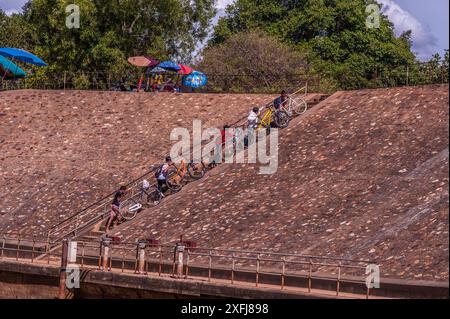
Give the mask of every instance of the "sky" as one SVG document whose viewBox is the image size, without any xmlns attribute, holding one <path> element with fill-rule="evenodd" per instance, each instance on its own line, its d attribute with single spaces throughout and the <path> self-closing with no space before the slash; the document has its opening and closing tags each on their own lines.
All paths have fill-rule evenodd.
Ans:
<svg viewBox="0 0 450 319">
<path fill-rule="evenodd" d="M 405 30 L 411 29 L 413 33 L 413 50 L 417 53 L 419 58 L 423 60 L 427 59 L 433 54 L 437 52 L 443 55 L 445 49 L 449 49 L 449 0 L 377 0 L 384 6 L 383 11 L 389 18 L 394 23 L 397 35 L 401 34 Z M 17 13 L 27 0 L 0 0 L 0 7 L 8 14 Z M 223 14 L 226 6 L 235 0 L 218 0 L 219 14 Z"/>
</svg>

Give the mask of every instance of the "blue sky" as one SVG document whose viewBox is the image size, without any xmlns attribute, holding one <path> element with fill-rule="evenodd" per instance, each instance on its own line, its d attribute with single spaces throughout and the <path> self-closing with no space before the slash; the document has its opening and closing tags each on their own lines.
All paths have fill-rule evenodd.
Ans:
<svg viewBox="0 0 450 319">
<path fill-rule="evenodd" d="M 396 27 L 396 31 L 399 35 L 403 31 L 410 29 L 413 31 L 413 49 L 421 59 L 426 59 L 432 54 L 436 52 L 443 54 L 444 50 L 449 48 L 449 0 L 377 0 L 384 5 L 384 11 Z M 28 0 L 0 0 L 0 8 L 9 13 L 18 12 L 23 5 Z M 218 0 L 219 9 L 223 9 L 228 4 L 232 3 L 235 0 Z"/>
</svg>

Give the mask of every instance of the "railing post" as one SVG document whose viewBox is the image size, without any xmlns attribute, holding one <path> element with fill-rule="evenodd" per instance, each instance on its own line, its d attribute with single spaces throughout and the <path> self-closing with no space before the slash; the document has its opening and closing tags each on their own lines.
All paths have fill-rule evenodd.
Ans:
<svg viewBox="0 0 450 319">
<path fill-rule="evenodd" d="M 232 263 L 231 278 L 231 284 L 234 284 L 234 280 L 235 264 L 235 254 L 233 251 L 232 256 Z"/>
<path fill-rule="evenodd" d="M 336 292 L 336 296 L 339 296 L 340 286 L 341 269 L 341 261 L 339 261 L 338 266 L 338 270 L 337 283 Z"/>
<path fill-rule="evenodd" d="M 50 264 L 50 236 L 48 236 L 47 239 L 46 248 L 47 260 L 47 264 Z"/>
<path fill-rule="evenodd" d="M 36 240 L 34 235 L 33 237 L 33 240 L 32 251 L 31 261 L 33 264 L 34 260 L 35 248 L 35 244 Z"/>
<path fill-rule="evenodd" d="M 99 250 L 98 267 L 99 271 L 101 269 L 101 265 L 103 250 L 103 237 L 101 241 L 100 240 Z"/>
<path fill-rule="evenodd" d="M 309 268 L 308 286 L 308 291 L 310 294 L 312 287 L 312 268 L 313 262 L 312 264 L 312 259 L 310 259 Z"/>
<path fill-rule="evenodd" d="M 17 247 L 16 254 L 16 262 L 19 258 L 19 256 L 20 244 L 21 240 L 20 235 L 19 235 Z"/>
<path fill-rule="evenodd" d="M 180 278 L 183 276 L 183 271 L 184 265 L 183 267 L 184 258 L 184 254 L 185 248 L 184 244 L 180 243 L 177 243 L 176 249 L 178 254 L 177 263 L 177 277 Z"/>
<path fill-rule="evenodd" d="M 209 250 L 209 260 L 208 275 L 208 282 L 212 281 L 211 280 L 212 270 L 212 252 L 213 251 Z"/>
<path fill-rule="evenodd" d="M 158 275 L 161 276 L 162 268 L 162 256 L 163 252 L 162 250 L 162 246 L 159 246 L 159 264 Z"/>
<path fill-rule="evenodd" d="M 82 249 L 81 264 L 81 268 L 85 267 L 84 266 L 84 261 L 85 251 L 85 247 L 86 243 L 84 242 L 80 242 L 82 245 Z"/>
<path fill-rule="evenodd" d="M 69 247 L 67 238 L 66 240 L 65 238 L 62 243 L 62 254 L 60 271 L 59 292 L 58 298 L 61 299 L 65 299 L 67 294 L 66 293 L 66 271 L 68 260 L 68 251 Z"/>
<path fill-rule="evenodd" d="M 3 235 L 2 249 L 1 253 L 1 257 L 2 259 L 4 255 L 4 251 L 6 242 L 6 235 Z"/>
<path fill-rule="evenodd" d="M 189 267 L 190 256 L 189 251 L 190 253 L 189 249 L 189 247 L 186 251 L 186 270 L 185 279 L 189 278 L 188 277 Z"/>
<path fill-rule="evenodd" d="M 122 256 L 121 265 L 121 271 L 123 274 L 124 270 L 125 254 L 125 253 L 122 249 L 121 256 Z"/>
<path fill-rule="evenodd" d="M 102 256 L 102 264 L 101 271 L 108 271 L 109 249 L 110 250 L 111 239 L 107 237 L 103 237 L 102 240 L 101 244 L 103 253 Z"/>
<path fill-rule="evenodd" d="M 144 273 L 145 265 L 145 250 L 147 246 L 147 240 L 139 240 L 137 246 L 137 256 L 138 264 L 137 271 L 134 272 L 139 274 Z"/>
<path fill-rule="evenodd" d="M 260 263 L 260 256 L 258 253 L 257 257 L 256 268 L 256 287 L 258 287 L 259 283 L 259 279 Z"/>
<path fill-rule="evenodd" d="M 282 260 L 282 266 L 281 283 L 281 287 L 282 291 L 284 289 L 285 281 L 285 276 L 286 266 L 285 257 L 283 257 Z"/>
</svg>

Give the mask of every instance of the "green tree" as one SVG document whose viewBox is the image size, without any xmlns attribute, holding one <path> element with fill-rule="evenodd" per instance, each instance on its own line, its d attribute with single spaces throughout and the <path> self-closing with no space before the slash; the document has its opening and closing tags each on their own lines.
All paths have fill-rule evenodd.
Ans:
<svg viewBox="0 0 450 319">
<path fill-rule="evenodd" d="M 204 50 L 202 59 L 196 67 L 209 75 L 209 88 L 215 91 L 236 92 L 278 92 L 282 89 L 296 89 L 303 85 L 310 74 L 308 74 L 309 67 L 303 55 L 281 42 L 277 38 L 268 36 L 261 32 L 242 32 L 232 36 L 223 43 Z"/>
<path fill-rule="evenodd" d="M 33 44 L 30 40 L 31 31 L 27 24 L 22 15 L 16 14 L 11 15 L 13 16 L 7 16 L 0 8 L 0 43 L 2 47 L 13 47 L 27 49 L 31 50 L 33 48 Z"/>
<path fill-rule="evenodd" d="M 261 30 L 304 52 L 308 52 L 308 58 L 314 70 L 321 73 L 324 77 L 337 82 L 340 88 L 352 88 L 365 87 L 379 84 L 383 75 L 397 68 L 414 62 L 415 57 L 411 50 L 410 34 L 406 33 L 401 37 L 397 38 L 394 33 L 393 25 L 385 16 L 380 15 L 380 28 L 367 28 L 366 23 L 368 16 L 366 12 L 367 5 L 376 2 L 368 0 L 286 0 L 282 1 L 270 0 L 238 0 L 227 8 L 225 17 L 221 18 L 216 26 L 210 46 L 222 43 L 232 35 L 244 30 Z"/>
<path fill-rule="evenodd" d="M 158 58 L 176 58 L 182 60 L 187 60 L 197 41 L 204 39 L 207 34 L 209 22 L 215 13 L 215 0 L 161 0 L 32 0 L 25 7 L 24 16 L 28 24 L 34 31 L 33 39 L 36 44 L 36 51 L 49 63 L 56 66 L 56 71 L 104 71 L 108 70 L 123 71 L 126 66 L 126 58 L 132 55 L 151 54 Z M 77 4 L 80 8 L 80 29 L 70 29 L 66 27 L 66 7 L 70 4 Z"/>
</svg>

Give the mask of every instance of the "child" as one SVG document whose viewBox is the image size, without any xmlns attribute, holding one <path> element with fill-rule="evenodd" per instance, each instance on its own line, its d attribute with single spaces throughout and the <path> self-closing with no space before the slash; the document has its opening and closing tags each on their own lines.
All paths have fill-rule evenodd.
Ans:
<svg viewBox="0 0 450 319">
<path fill-rule="evenodd" d="M 259 113 L 260 115 L 260 110 L 258 107 L 254 107 L 250 113 L 248 117 L 247 127 L 250 129 L 254 129 L 257 128 Z"/>
</svg>

